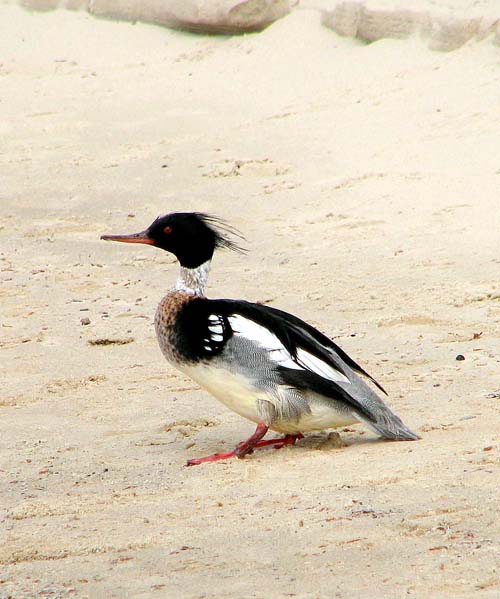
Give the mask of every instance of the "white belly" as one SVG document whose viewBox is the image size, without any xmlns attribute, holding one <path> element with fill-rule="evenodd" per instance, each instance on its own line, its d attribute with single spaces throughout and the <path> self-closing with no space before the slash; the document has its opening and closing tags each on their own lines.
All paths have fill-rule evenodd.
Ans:
<svg viewBox="0 0 500 599">
<path fill-rule="evenodd" d="M 263 421 L 258 410 L 258 400 L 262 399 L 266 401 L 267 397 L 264 392 L 260 392 L 244 377 L 236 373 L 232 373 L 227 370 L 204 364 L 199 364 L 192 366 L 183 366 L 179 368 L 188 376 L 194 380 L 231 410 L 248 419 L 257 423 Z"/>
<path fill-rule="evenodd" d="M 328 400 L 310 392 L 308 395 L 310 411 L 309 413 L 304 412 L 297 421 L 282 421 L 273 426 L 274 429 L 287 434 L 294 434 L 300 432 L 316 431 L 345 426 L 358 422 L 357 418 L 347 409 L 334 400 Z"/>
<path fill-rule="evenodd" d="M 230 409 L 242 416 L 256 423 L 263 421 L 263 416 L 259 410 L 259 401 L 266 401 L 276 404 L 276 396 L 272 397 L 255 387 L 243 376 L 215 366 L 199 363 L 192 366 L 182 365 L 181 370 Z M 358 421 L 354 415 L 341 404 L 333 400 L 326 400 L 320 396 L 311 393 L 308 397 L 309 401 L 310 413 L 305 412 L 296 420 L 276 420 L 268 424 L 272 430 L 288 434 L 321 430 L 346 426 Z"/>
</svg>

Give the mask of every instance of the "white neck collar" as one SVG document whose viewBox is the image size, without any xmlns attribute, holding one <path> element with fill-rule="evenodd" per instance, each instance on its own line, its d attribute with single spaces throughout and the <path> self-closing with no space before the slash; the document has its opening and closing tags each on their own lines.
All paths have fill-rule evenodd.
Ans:
<svg viewBox="0 0 500 599">
<path fill-rule="evenodd" d="M 188 268 L 181 266 L 174 290 L 181 291 L 195 295 L 203 295 L 210 270 L 211 260 L 209 260 L 195 268 Z"/>
</svg>

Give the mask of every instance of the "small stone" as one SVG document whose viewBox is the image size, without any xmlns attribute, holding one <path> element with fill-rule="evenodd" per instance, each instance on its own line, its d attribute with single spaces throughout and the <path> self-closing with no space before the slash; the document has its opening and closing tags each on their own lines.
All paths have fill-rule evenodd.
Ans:
<svg viewBox="0 0 500 599">
<path fill-rule="evenodd" d="M 84 326 L 89 325 L 91 322 L 89 318 L 88 317 L 84 317 L 80 319 L 81 324 Z"/>
<path fill-rule="evenodd" d="M 458 361 L 463 361 L 465 360 L 465 356 L 461 354 L 458 354 L 455 359 Z"/>
<path fill-rule="evenodd" d="M 340 435 L 336 432 L 330 432 L 325 440 L 324 440 L 318 445 L 318 449 L 323 450 L 336 449 L 344 447 L 344 444 Z"/>
</svg>

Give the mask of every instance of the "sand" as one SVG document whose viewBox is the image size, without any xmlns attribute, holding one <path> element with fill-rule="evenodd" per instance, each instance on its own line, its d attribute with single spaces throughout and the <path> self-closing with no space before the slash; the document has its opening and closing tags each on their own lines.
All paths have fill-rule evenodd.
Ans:
<svg viewBox="0 0 500 599">
<path fill-rule="evenodd" d="M 98 20 L 83 12 L 30 13 L 6 4 L 0 6 L 0 232 L 2 385 L 0 399 L 0 598 L 300 598 L 496 598 L 500 595 L 499 458 L 500 81 L 499 50 L 488 36 L 448 53 L 432 51 L 424 38 L 384 39 L 368 45 L 322 27 L 317 10 L 296 10 L 261 33 L 237 37 L 195 36 L 148 25 Z M 253 425 L 229 411 L 164 363 L 151 324 L 156 305 L 177 275 L 173 258 L 153 248 L 105 244 L 100 234 L 141 231 L 156 215 L 175 210 L 201 210 L 222 216 L 246 234 L 247 256 L 220 252 L 214 262 L 208 295 L 266 302 L 298 315 L 325 331 L 389 389 L 389 403 L 423 439 L 413 443 L 385 443 L 361 426 L 340 432 L 342 447 L 327 432 L 310 435 L 294 447 L 260 451 L 245 459 L 185 468 L 186 459 L 230 448 L 253 432 Z"/>
</svg>

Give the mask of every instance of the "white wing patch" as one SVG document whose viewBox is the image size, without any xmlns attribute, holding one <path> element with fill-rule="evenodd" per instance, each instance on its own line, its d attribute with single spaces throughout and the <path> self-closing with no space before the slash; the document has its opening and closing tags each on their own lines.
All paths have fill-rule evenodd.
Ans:
<svg viewBox="0 0 500 599">
<path fill-rule="evenodd" d="M 208 326 L 209 330 L 213 333 L 222 335 L 223 331 L 223 325 L 220 323 L 216 324 L 212 324 Z"/>
<path fill-rule="evenodd" d="M 224 339 L 224 322 L 222 316 L 215 314 L 210 314 L 208 317 L 208 336 L 204 340 L 204 348 L 207 352 L 212 353 L 218 349 L 220 349 L 220 345 Z"/>
<path fill-rule="evenodd" d="M 251 320 L 239 315 L 235 315 L 228 318 L 235 335 L 239 335 L 254 342 L 268 352 L 272 361 L 281 366 L 288 368 L 299 370 L 309 370 L 322 377 L 337 382 L 350 383 L 349 379 L 343 374 L 319 358 L 301 348 L 297 349 L 297 358 L 293 359 L 291 355 L 277 337 L 267 328 Z"/>
<path fill-rule="evenodd" d="M 321 376 L 328 379 L 339 382 L 350 383 L 350 380 L 343 374 L 319 358 L 300 348 L 297 350 L 297 361 L 299 364 Z"/>
</svg>

